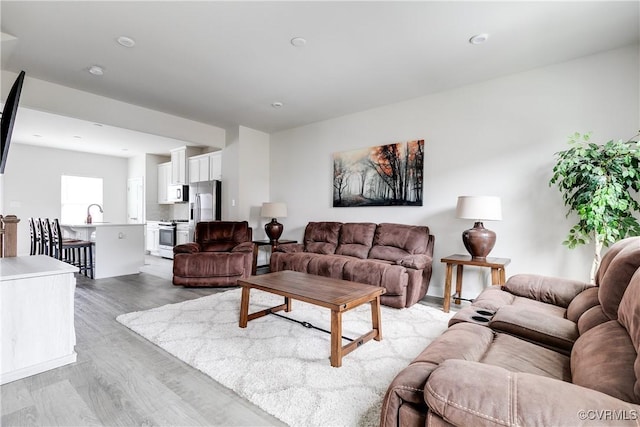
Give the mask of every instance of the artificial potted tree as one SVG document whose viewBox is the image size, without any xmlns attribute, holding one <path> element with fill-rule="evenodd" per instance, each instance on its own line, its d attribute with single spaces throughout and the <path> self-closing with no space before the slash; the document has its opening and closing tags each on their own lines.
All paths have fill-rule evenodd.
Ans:
<svg viewBox="0 0 640 427">
<path fill-rule="evenodd" d="M 625 142 L 611 140 L 603 144 L 597 144 L 590 141 L 591 134 L 574 133 L 568 140 L 570 148 L 555 154 L 557 160 L 549 185 L 557 184 L 563 196 L 564 203 L 569 209 L 567 217 L 574 211 L 578 217 L 578 223 L 573 226 L 563 244 L 571 248 L 594 241 L 594 257 L 590 277 L 591 283 L 595 283 L 595 274 L 599 265 L 602 248 L 626 237 L 640 235 L 640 225 L 634 213 L 640 212 L 638 196 L 640 189 L 640 143 L 632 140 Z"/>
</svg>

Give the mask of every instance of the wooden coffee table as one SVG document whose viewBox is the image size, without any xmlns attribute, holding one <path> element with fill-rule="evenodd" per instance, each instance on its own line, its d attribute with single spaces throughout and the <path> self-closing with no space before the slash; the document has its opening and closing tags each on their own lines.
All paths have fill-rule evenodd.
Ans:
<svg viewBox="0 0 640 427">
<path fill-rule="evenodd" d="M 238 284 L 242 287 L 242 293 L 239 326 L 246 329 L 248 321 L 283 310 L 289 312 L 292 308 L 293 299 L 328 308 L 331 310 L 331 366 L 340 367 L 342 363 L 342 358 L 360 346 L 372 339 L 379 341 L 383 338 L 381 332 L 380 296 L 385 293 L 385 288 L 291 271 L 280 271 L 238 280 Z M 342 313 L 366 303 L 371 303 L 372 323 L 372 330 L 342 346 Z M 248 314 L 250 293 L 251 288 L 257 289 L 284 297 L 284 304 Z"/>
</svg>

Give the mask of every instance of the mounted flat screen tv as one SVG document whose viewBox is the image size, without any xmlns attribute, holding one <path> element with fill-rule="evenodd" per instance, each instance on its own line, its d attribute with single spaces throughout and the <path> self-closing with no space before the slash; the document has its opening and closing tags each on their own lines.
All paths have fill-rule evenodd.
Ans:
<svg viewBox="0 0 640 427">
<path fill-rule="evenodd" d="M 25 71 L 21 71 L 13 85 L 9 93 L 2 112 L 0 131 L 1 142 L 0 149 L 0 174 L 4 174 L 4 172 L 8 155 L 12 132 L 17 112 L 20 95 L 25 75 Z"/>
</svg>

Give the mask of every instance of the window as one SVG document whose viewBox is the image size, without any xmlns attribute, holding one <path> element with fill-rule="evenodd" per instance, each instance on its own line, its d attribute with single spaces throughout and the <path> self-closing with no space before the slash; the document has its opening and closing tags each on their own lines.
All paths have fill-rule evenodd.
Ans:
<svg viewBox="0 0 640 427">
<path fill-rule="evenodd" d="M 103 182 L 102 178 L 71 176 L 61 175 L 61 222 L 68 224 L 81 224 L 86 222 L 87 214 L 87 208 L 92 204 L 99 204 L 102 208 L 103 202 Z M 103 221 L 103 215 L 97 207 L 91 207 L 91 214 L 93 222 L 99 222 Z"/>
</svg>

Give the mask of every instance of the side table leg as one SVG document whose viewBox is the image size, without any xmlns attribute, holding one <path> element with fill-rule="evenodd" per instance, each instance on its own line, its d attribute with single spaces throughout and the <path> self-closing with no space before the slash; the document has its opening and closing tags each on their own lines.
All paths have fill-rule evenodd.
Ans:
<svg viewBox="0 0 640 427">
<path fill-rule="evenodd" d="M 499 268 L 493 268 L 492 266 L 491 271 L 492 286 L 493 285 L 499 285 L 500 283 L 500 273 Z"/>
<path fill-rule="evenodd" d="M 500 285 L 504 285 L 506 282 L 506 272 L 504 267 L 500 269 L 500 276 L 499 283 Z"/>
<path fill-rule="evenodd" d="M 446 266 L 445 285 L 443 303 L 443 312 L 448 313 L 450 309 L 451 293 L 452 271 L 453 265 L 447 262 Z"/>
<path fill-rule="evenodd" d="M 331 351 L 330 362 L 332 367 L 341 367 L 342 351 L 342 312 L 331 310 Z"/>
<path fill-rule="evenodd" d="M 461 301 L 460 299 L 461 297 L 462 282 L 463 276 L 463 271 L 464 265 L 460 264 L 458 266 L 457 264 L 456 279 L 456 294 L 455 303 L 460 305 Z"/>
</svg>

